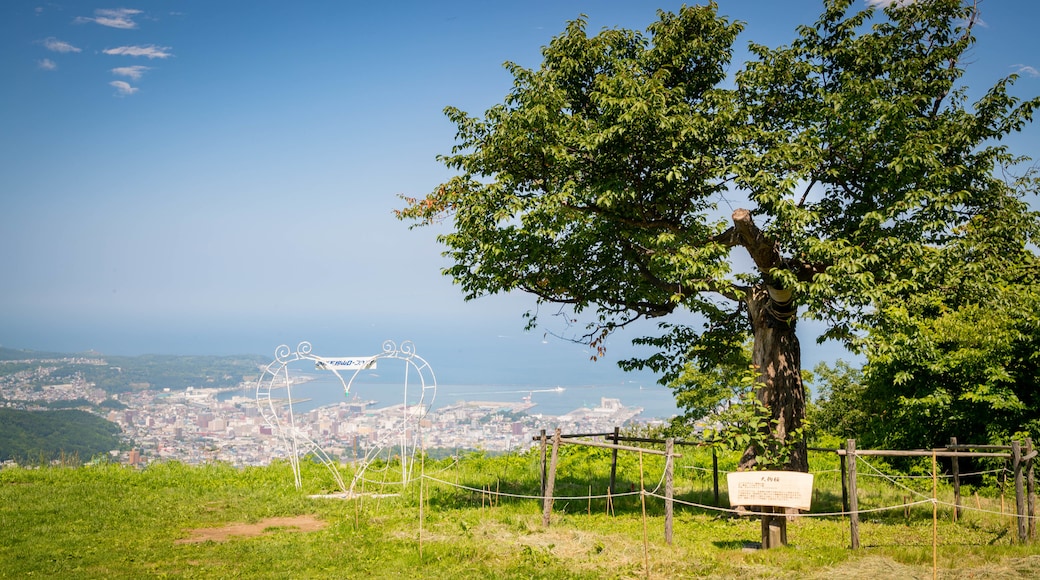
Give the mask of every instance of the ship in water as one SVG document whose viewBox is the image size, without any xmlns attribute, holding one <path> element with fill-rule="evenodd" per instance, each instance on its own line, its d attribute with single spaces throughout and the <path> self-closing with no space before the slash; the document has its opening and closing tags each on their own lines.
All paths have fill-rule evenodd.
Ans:
<svg viewBox="0 0 1040 580">
<path fill-rule="evenodd" d="M 557 393 L 561 393 L 566 390 L 562 386 L 558 386 L 550 389 L 539 389 L 529 390 L 527 395 L 523 396 L 522 399 L 523 403 L 530 407 L 537 405 L 532 402 L 532 397 L 535 392 L 541 393 L 548 392 Z"/>
<path fill-rule="evenodd" d="M 593 407 L 580 407 L 556 418 L 557 422 L 563 425 L 579 425 L 583 428 L 597 430 L 611 429 L 615 426 L 623 425 L 637 418 L 644 411 L 642 407 L 627 407 L 617 398 L 601 397 L 599 406 Z"/>
</svg>

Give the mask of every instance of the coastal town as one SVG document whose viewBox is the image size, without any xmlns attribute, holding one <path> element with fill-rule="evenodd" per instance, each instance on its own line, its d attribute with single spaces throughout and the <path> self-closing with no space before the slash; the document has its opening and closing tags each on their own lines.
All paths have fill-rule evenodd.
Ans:
<svg viewBox="0 0 1040 580">
<path fill-rule="evenodd" d="M 562 415 L 540 414 L 528 394 L 520 402 L 456 401 L 432 409 L 424 404 L 379 406 L 378 402 L 352 398 L 304 411 L 293 409 L 288 401 L 243 395 L 256 385 L 245 382 L 233 389 L 194 387 L 175 389 L 161 387 L 110 394 L 81 379 L 60 383 L 49 382 L 46 363 L 33 369 L 5 376 L 0 383 L 0 406 L 13 406 L 29 410 L 50 407 L 59 402 L 81 403 L 121 427 L 124 450 L 112 450 L 118 460 L 136 465 L 158 460 L 176 460 L 191 464 L 219 461 L 239 466 L 263 465 L 274 459 L 288 457 L 295 442 L 306 442 L 303 451 L 317 447 L 330 456 L 346 462 L 394 448 L 405 436 L 430 452 L 453 453 L 469 449 L 495 453 L 523 449 L 544 429 L 550 432 L 558 427 L 567 433 L 604 433 L 642 420 L 642 408 L 625 406 L 619 399 L 603 397 L 596 406 L 578 408 Z M 78 364 L 104 364 L 99 359 Z"/>
</svg>

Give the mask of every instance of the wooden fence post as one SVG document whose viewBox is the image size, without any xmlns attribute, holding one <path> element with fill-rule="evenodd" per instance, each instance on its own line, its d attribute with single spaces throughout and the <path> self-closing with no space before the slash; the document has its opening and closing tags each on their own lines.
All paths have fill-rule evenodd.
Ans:
<svg viewBox="0 0 1040 580">
<path fill-rule="evenodd" d="M 1000 512 L 1002 517 L 1006 513 L 1005 504 L 1006 500 L 1005 499 L 1007 483 L 1007 470 L 1002 468 L 1000 476 L 1000 495 L 1001 501 Z"/>
<path fill-rule="evenodd" d="M 842 512 L 849 512 L 848 488 L 847 477 L 847 459 L 846 455 L 839 455 L 840 464 L 842 495 Z"/>
<path fill-rule="evenodd" d="M 643 452 L 639 451 L 640 494 L 642 513 L 643 537 L 644 569 L 645 577 L 649 579 L 650 568 L 649 561 L 648 538 L 646 508 L 646 496 L 644 480 L 643 457 Z"/>
<path fill-rule="evenodd" d="M 666 455 L 665 474 L 665 540 L 667 544 L 671 545 L 673 537 L 673 505 L 674 483 L 674 438 L 667 438 L 665 446 Z"/>
<path fill-rule="evenodd" d="M 720 508 L 718 460 L 716 447 L 712 446 L 712 468 L 713 476 L 714 498 L 714 506 Z"/>
<path fill-rule="evenodd" d="M 616 494 L 616 489 L 615 485 L 616 481 L 616 475 L 618 451 L 616 447 L 619 442 L 619 427 L 615 426 L 613 434 L 613 443 L 615 447 L 612 451 L 611 466 L 609 484 L 609 491 L 612 496 Z"/>
<path fill-rule="evenodd" d="M 1022 454 L 1020 442 L 1014 440 L 1011 444 L 1012 450 L 1012 464 L 1014 480 L 1016 503 L 1016 513 L 1018 537 L 1020 543 L 1024 543 L 1027 538 L 1026 506 L 1023 476 Z"/>
<path fill-rule="evenodd" d="M 855 439 L 847 439 L 846 450 L 848 472 L 849 494 L 849 505 L 851 546 L 852 550 L 860 548 L 859 533 L 858 498 L 856 479 L 856 457 L 855 453 L 856 449 Z"/>
<path fill-rule="evenodd" d="M 937 578 L 938 534 L 938 523 L 937 514 L 938 510 L 937 491 L 937 459 L 934 447 L 932 453 L 932 495 L 933 517 L 933 524 L 932 529 L 933 533 L 932 544 L 932 550 L 933 578 Z"/>
<path fill-rule="evenodd" d="M 541 494 L 544 498 L 546 487 L 546 471 L 547 465 L 546 461 L 547 445 L 546 429 L 540 429 L 541 471 L 540 475 L 541 479 Z"/>
<path fill-rule="evenodd" d="M 543 524 L 546 528 L 549 526 L 553 500 L 553 495 L 558 455 L 561 438 L 561 432 L 560 428 L 556 428 L 553 439 L 551 457 L 546 485 L 546 490 L 544 495 L 543 512 Z"/>
<path fill-rule="evenodd" d="M 1025 439 L 1027 461 L 1026 459 L 1026 491 L 1028 522 L 1028 537 L 1031 542 L 1034 539 L 1036 530 L 1035 515 L 1035 491 L 1033 445 L 1031 438 Z"/>
<path fill-rule="evenodd" d="M 959 471 L 959 461 L 957 456 L 951 456 L 951 467 L 953 480 L 954 502 L 953 521 L 957 522 L 960 516 L 961 508 L 960 482 Z M 957 437 L 950 437 L 950 446 L 951 450 L 956 451 L 957 441 Z"/>
</svg>

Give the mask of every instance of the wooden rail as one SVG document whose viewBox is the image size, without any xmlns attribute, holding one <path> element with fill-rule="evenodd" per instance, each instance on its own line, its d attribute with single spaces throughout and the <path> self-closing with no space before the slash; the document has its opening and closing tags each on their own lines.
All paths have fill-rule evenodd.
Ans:
<svg viewBox="0 0 1040 580">
<path fill-rule="evenodd" d="M 960 517 L 960 483 L 961 477 L 959 459 L 964 458 L 1004 459 L 1010 461 L 1015 483 L 1017 531 L 1018 541 L 1025 543 L 1035 537 L 1035 492 L 1034 461 L 1040 454 L 1040 450 L 1034 449 L 1031 439 L 1006 445 L 978 445 L 960 444 L 952 437 L 948 446 L 929 450 L 882 450 L 856 449 L 855 440 L 848 440 L 844 449 L 808 447 L 809 451 L 834 453 L 840 458 L 843 508 L 850 515 L 851 547 L 860 547 L 856 458 L 861 456 L 950 458 L 954 495 L 954 522 Z M 617 455 L 620 450 L 666 456 L 667 480 L 671 478 L 673 457 L 682 457 L 674 452 L 674 445 L 699 446 L 711 445 L 718 441 L 690 441 L 623 436 L 616 426 L 614 431 L 605 433 L 561 434 L 559 428 L 550 439 L 544 429 L 533 440 L 541 442 L 542 460 L 542 491 L 546 501 L 544 519 L 548 526 L 558 448 L 562 444 L 576 444 L 611 449 L 612 457 L 608 498 L 615 494 Z M 711 446 L 715 506 L 720 508 L 718 459 L 716 448 Z M 618 444 L 622 442 L 666 445 L 666 451 Z M 614 443 L 572 440 L 589 437 L 603 437 Z M 551 466 L 546 464 L 549 440 L 553 441 Z M 671 513 L 671 493 L 666 502 L 666 515 Z M 670 516 L 666 520 L 666 537 L 670 538 Z"/>
<path fill-rule="evenodd" d="M 1023 443 L 1016 441 L 1009 446 L 993 445 L 958 445 L 956 438 L 952 438 L 949 446 L 940 449 L 926 450 L 857 450 L 854 438 L 847 441 L 845 449 L 830 450 L 843 458 L 843 499 L 847 498 L 847 510 L 850 516 L 851 548 L 859 548 L 859 512 L 857 496 L 856 457 L 863 456 L 902 457 L 933 457 L 933 480 L 937 477 L 934 464 L 937 457 L 951 457 L 951 469 L 953 477 L 954 501 L 954 521 L 960 516 L 960 485 L 959 458 L 993 458 L 1010 460 L 1014 479 L 1016 503 L 1017 536 L 1020 543 L 1025 543 L 1035 536 L 1035 511 L 1033 461 L 1039 453 L 1033 449 L 1031 438 Z M 986 451 L 972 451 L 979 449 Z"/>
</svg>

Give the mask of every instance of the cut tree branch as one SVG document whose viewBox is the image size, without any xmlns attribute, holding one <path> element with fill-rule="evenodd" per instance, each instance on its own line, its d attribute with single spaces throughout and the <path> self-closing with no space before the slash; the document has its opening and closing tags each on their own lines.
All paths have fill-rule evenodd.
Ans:
<svg viewBox="0 0 1040 580">
<path fill-rule="evenodd" d="M 782 257 L 775 241 L 766 236 L 754 223 L 749 210 L 739 208 L 732 213 L 734 227 L 732 231 L 735 244 L 746 248 L 759 271 L 764 277 L 768 278 L 770 270 L 782 264 Z"/>
</svg>

